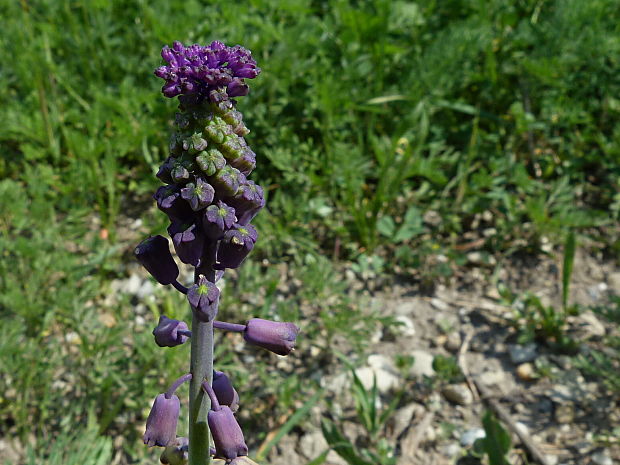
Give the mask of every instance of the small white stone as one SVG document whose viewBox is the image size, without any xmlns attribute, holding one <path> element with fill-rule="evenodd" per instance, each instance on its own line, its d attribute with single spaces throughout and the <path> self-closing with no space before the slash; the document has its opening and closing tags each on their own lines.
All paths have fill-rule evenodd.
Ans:
<svg viewBox="0 0 620 465">
<path fill-rule="evenodd" d="M 546 454 L 545 457 L 549 465 L 554 465 L 558 464 L 559 461 L 559 457 L 555 455 L 551 454 Z"/>
<path fill-rule="evenodd" d="M 398 326 L 395 326 L 395 331 L 405 336 L 409 336 L 410 337 L 416 335 L 415 327 L 412 319 L 404 315 L 395 316 L 395 320 L 400 323 Z"/>
<path fill-rule="evenodd" d="M 411 374 L 418 377 L 423 376 L 427 376 L 432 377 L 435 373 L 433 366 L 433 355 L 423 350 L 415 350 L 411 352 L 411 355 L 414 359 L 414 363 L 411 369 Z"/>
<path fill-rule="evenodd" d="M 451 458 L 455 456 L 459 453 L 461 449 L 460 445 L 456 443 L 452 443 L 442 447 L 441 449 L 441 453 L 446 456 Z"/>
<path fill-rule="evenodd" d="M 485 431 L 480 428 L 474 428 L 476 429 L 471 429 L 464 431 L 460 438 L 460 442 L 461 446 L 466 447 L 473 445 L 476 440 L 485 437 Z"/>
<path fill-rule="evenodd" d="M 445 302 L 444 301 L 437 298 L 432 298 L 430 302 L 433 307 L 438 310 L 442 311 L 446 311 L 450 310 L 450 306 Z"/>
<path fill-rule="evenodd" d="M 442 389 L 442 393 L 447 400 L 451 402 L 455 403 L 459 405 L 470 405 L 473 401 L 473 396 L 471 392 L 466 385 L 462 384 L 452 384 L 446 386 Z"/>
<path fill-rule="evenodd" d="M 355 373 L 366 390 L 372 389 L 375 378 L 376 380 L 377 388 L 380 393 L 386 393 L 400 384 L 399 378 L 389 371 L 382 369 L 374 369 L 368 366 L 366 367 L 362 367 L 356 370 Z"/>
<path fill-rule="evenodd" d="M 594 453 L 591 457 L 592 461 L 593 462 L 597 465 L 613 465 L 613 461 L 606 450 L 605 450 Z"/>
<path fill-rule="evenodd" d="M 522 433 L 526 435 L 529 434 L 529 429 L 527 425 L 521 422 L 517 422 L 519 421 L 515 422 L 515 427 Z"/>
</svg>

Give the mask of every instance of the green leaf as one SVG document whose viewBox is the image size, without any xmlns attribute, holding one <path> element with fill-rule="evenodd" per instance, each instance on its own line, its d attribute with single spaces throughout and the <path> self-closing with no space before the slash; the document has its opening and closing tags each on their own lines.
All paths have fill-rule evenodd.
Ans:
<svg viewBox="0 0 620 465">
<path fill-rule="evenodd" d="M 396 228 L 395 222 L 390 215 L 383 216 L 377 221 L 376 226 L 377 231 L 384 236 L 390 238 L 394 235 Z"/>
<path fill-rule="evenodd" d="M 366 460 L 359 456 L 357 452 L 357 447 L 355 446 L 343 435 L 332 421 L 325 418 L 322 421 L 321 426 L 325 439 L 333 450 L 351 465 L 375 465 L 374 463 Z"/>
<path fill-rule="evenodd" d="M 307 415 L 309 411 L 323 395 L 324 390 L 322 389 L 314 394 L 306 403 L 292 414 L 282 427 L 278 431 L 274 437 L 269 441 L 265 445 L 261 446 L 256 458 L 257 461 L 263 461 L 266 457 L 271 449 L 295 426 Z"/>
<path fill-rule="evenodd" d="M 403 220 L 403 224 L 402 225 L 394 237 L 396 243 L 406 241 L 417 235 L 422 233 L 424 230 L 422 223 L 422 216 L 420 210 L 416 207 L 412 206 L 407 211 Z"/>
<path fill-rule="evenodd" d="M 509 433 L 506 431 L 490 410 L 487 410 L 484 415 L 482 421 L 485 432 L 484 445 L 484 449 L 489 458 L 490 465 L 509 465 L 509 463 L 505 456 L 509 451 L 511 447 L 511 441 Z"/>
</svg>

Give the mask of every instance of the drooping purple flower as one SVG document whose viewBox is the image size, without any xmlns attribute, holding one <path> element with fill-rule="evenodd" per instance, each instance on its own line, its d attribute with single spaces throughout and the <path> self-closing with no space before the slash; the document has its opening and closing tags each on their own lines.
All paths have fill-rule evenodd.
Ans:
<svg viewBox="0 0 620 465">
<path fill-rule="evenodd" d="M 205 175 L 209 176 L 213 175 L 220 170 L 226 165 L 226 161 L 221 152 L 214 148 L 212 148 L 207 151 L 200 152 L 196 158 L 196 162 Z"/>
<path fill-rule="evenodd" d="M 224 237 L 220 243 L 217 253 L 217 264 L 213 266 L 218 269 L 229 268 L 237 268 L 243 261 L 253 248 L 258 236 L 256 229 L 251 224 L 243 225 L 235 224 L 232 229 L 225 232 Z"/>
<path fill-rule="evenodd" d="M 167 214 L 171 221 L 185 221 L 192 216 L 192 211 L 188 203 L 181 198 L 179 186 L 172 184 L 159 187 L 153 197 L 156 200 L 158 208 L 162 211 Z"/>
<path fill-rule="evenodd" d="M 185 322 L 169 318 L 164 315 L 161 315 L 157 327 L 152 331 L 156 342 L 161 347 L 174 347 L 185 343 L 188 338 L 187 335 L 181 334 L 178 332 L 181 330 L 189 331 L 188 325 Z"/>
<path fill-rule="evenodd" d="M 212 435 L 216 450 L 215 457 L 230 460 L 234 459 L 239 456 L 246 456 L 248 453 L 248 448 L 245 442 L 242 430 L 236 420 L 232 411 L 228 406 L 221 406 L 219 410 L 210 410 L 208 414 L 208 424 Z"/>
<path fill-rule="evenodd" d="M 217 313 L 219 300 L 220 291 L 215 284 L 207 280 L 204 275 L 200 275 L 197 283 L 193 285 L 188 289 L 187 298 L 198 319 L 204 322 L 208 322 L 214 319 Z"/>
<path fill-rule="evenodd" d="M 224 234 L 224 232 L 231 228 L 236 221 L 235 209 L 229 206 L 225 203 L 219 200 L 216 204 L 211 205 L 206 208 L 203 218 L 203 228 L 208 238 L 216 240 L 220 239 Z"/>
<path fill-rule="evenodd" d="M 210 182 L 215 188 L 219 196 L 224 197 L 230 197 L 235 195 L 240 185 L 246 181 L 246 177 L 238 170 L 230 165 L 226 165 L 213 176 L 210 178 Z"/>
<path fill-rule="evenodd" d="M 205 239 L 202 230 L 202 226 L 195 222 L 187 223 L 176 221 L 168 227 L 168 232 L 172 239 L 173 244 L 180 260 L 184 263 L 197 266 L 203 253 Z"/>
<path fill-rule="evenodd" d="M 185 187 L 181 189 L 181 197 L 188 202 L 193 211 L 197 211 L 202 209 L 209 205 L 213 200 L 215 192 L 214 188 L 204 180 L 198 176 L 195 183 L 188 183 Z"/>
<path fill-rule="evenodd" d="M 179 270 L 170 252 L 167 239 L 160 235 L 156 235 L 145 240 L 136 247 L 135 252 L 135 256 L 142 265 L 160 284 L 167 285 L 176 281 L 179 274 Z"/>
<path fill-rule="evenodd" d="M 228 406 L 233 412 L 237 412 L 239 405 L 239 395 L 232 385 L 229 378 L 224 372 L 218 371 L 214 371 L 213 374 L 212 388 L 220 404 Z"/>
<path fill-rule="evenodd" d="M 180 403 L 179 399 L 176 395 L 166 398 L 165 394 L 159 394 L 155 399 L 153 405 L 146 422 L 146 431 L 143 437 L 143 442 L 150 447 L 155 446 L 165 447 L 171 444 L 175 439 L 180 407 Z"/>
<path fill-rule="evenodd" d="M 165 161 L 160 167 L 156 175 L 161 181 L 167 184 L 171 184 L 173 181 L 171 176 L 171 172 L 174 164 L 174 157 L 168 157 Z"/>
<path fill-rule="evenodd" d="M 191 94 L 196 93 L 208 96 L 211 90 L 223 87 L 227 89 L 232 84 L 230 91 L 235 96 L 245 95 L 243 79 L 251 79 L 256 77 L 260 72 L 249 51 L 240 46 L 228 47 L 217 40 L 207 46 L 193 45 L 186 47 L 179 42 L 175 42 L 172 48 L 165 46 L 162 50 L 162 57 L 168 64 L 155 69 L 155 75 L 165 80 L 162 92 L 167 97 L 172 97 L 182 94 Z"/>
<path fill-rule="evenodd" d="M 244 339 L 250 344 L 264 348 L 279 355 L 287 355 L 293 350 L 299 329 L 294 323 L 278 322 L 256 318 L 248 320 L 244 334 Z"/>
<path fill-rule="evenodd" d="M 234 207 L 237 218 L 237 223 L 241 225 L 247 225 L 265 205 L 265 201 L 262 187 L 258 185 L 251 180 L 246 180 L 246 182 L 240 186 L 235 196 L 226 200 L 230 205 Z"/>
</svg>

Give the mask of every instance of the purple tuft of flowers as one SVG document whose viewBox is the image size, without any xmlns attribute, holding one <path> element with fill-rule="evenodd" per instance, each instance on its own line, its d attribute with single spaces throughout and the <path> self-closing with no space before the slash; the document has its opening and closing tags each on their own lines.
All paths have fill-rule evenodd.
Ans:
<svg viewBox="0 0 620 465">
<path fill-rule="evenodd" d="M 225 88 L 230 97 L 237 97 L 247 95 L 249 88 L 243 79 L 254 79 L 261 71 L 252 57 L 251 52 L 239 45 L 232 47 L 225 46 L 222 42 L 214 41 L 207 46 L 201 46 L 197 44 L 185 47 L 181 42 L 175 41 L 172 48 L 165 46 L 160 54 L 167 64 L 156 69 L 154 75 L 165 80 L 162 92 L 165 96 L 170 98 L 183 94 L 190 94 L 199 93 L 207 96 L 211 90 Z"/>
</svg>

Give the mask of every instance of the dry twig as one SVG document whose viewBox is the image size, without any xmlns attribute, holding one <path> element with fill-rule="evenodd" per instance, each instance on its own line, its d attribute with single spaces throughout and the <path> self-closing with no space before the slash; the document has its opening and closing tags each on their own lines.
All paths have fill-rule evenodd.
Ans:
<svg viewBox="0 0 620 465">
<path fill-rule="evenodd" d="M 516 423 L 512 418 L 510 414 L 497 400 L 493 398 L 489 390 L 479 381 L 474 378 L 474 382 L 483 399 L 496 414 L 509 428 L 519 439 L 523 445 L 529 452 L 535 461 L 536 461 L 542 465 L 550 465 L 550 464 L 546 457 L 541 451 L 532 438 L 527 432 L 519 428 Z"/>
</svg>

